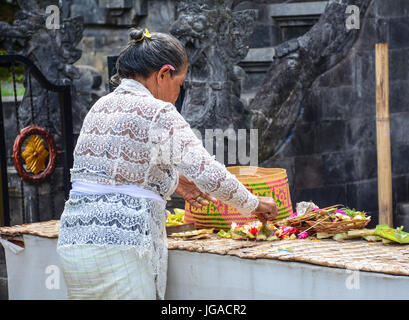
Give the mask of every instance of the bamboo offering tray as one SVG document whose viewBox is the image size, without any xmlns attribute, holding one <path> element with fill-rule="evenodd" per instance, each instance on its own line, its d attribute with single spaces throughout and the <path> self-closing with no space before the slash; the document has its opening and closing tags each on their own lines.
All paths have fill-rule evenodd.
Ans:
<svg viewBox="0 0 409 320">
<path fill-rule="evenodd" d="M 409 246 L 405 246 L 397 244 L 384 245 L 381 243 L 374 243 L 363 240 L 350 240 L 343 242 L 339 242 L 332 240 L 283 240 L 270 242 L 242 241 L 227 239 L 214 239 L 186 241 L 168 238 L 168 250 L 185 250 L 193 252 L 209 253 L 234 256 L 247 259 L 268 259 L 301 262 L 330 267 L 382 273 L 388 274 L 409 276 Z"/>
<path fill-rule="evenodd" d="M 0 227 L 0 236 L 4 238 L 12 238 L 21 236 L 24 234 L 36 235 L 37 236 L 49 238 L 58 238 L 60 222 L 59 220 L 49 220 L 51 221 L 40 222 L 13 226 L 7 227 Z"/>
<path fill-rule="evenodd" d="M 311 240 L 307 239 L 301 240 L 259 241 L 243 241 L 219 238 L 208 239 L 186 240 L 168 238 L 168 250 L 184 250 L 193 252 L 235 256 L 246 259 L 268 259 L 301 262 L 324 266 L 397 275 L 409 276 L 409 246 L 396 244 L 385 245 L 381 243 L 368 242 L 364 240 L 349 240 L 342 242 L 327 239 L 319 240 Z M 8 239 L 20 238 L 24 233 L 48 238 L 58 238 L 60 221 L 55 219 L 50 221 L 4 227 L 0 227 L 0 237 Z"/>
</svg>

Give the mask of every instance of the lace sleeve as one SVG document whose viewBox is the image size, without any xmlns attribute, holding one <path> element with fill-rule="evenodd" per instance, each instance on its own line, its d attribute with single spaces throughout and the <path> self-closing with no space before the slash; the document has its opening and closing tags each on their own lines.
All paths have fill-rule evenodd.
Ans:
<svg viewBox="0 0 409 320">
<path fill-rule="evenodd" d="M 254 211 L 257 207 L 259 202 L 256 196 L 247 190 L 244 185 L 219 162 L 207 152 L 202 143 L 193 132 L 190 126 L 184 119 L 172 104 L 166 104 L 159 112 L 151 129 L 151 140 L 153 148 L 155 154 L 154 159 L 162 164 L 170 164 L 175 166 L 179 172 L 195 183 L 200 190 L 209 194 L 229 205 L 239 210 L 241 214 L 248 215 Z"/>
</svg>

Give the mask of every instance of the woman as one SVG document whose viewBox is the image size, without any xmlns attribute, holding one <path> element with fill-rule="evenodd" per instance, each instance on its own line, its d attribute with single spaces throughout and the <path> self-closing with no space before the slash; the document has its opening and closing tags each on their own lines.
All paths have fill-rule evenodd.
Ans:
<svg viewBox="0 0 409 320">
<path fill-rule="evenodd" d="M 262 222 L 276 218 L 277 212 L 275 202 L 270 198 L 259 198 L 250 193 L 241 183 L 210 155 L 174 106 L 188 69 L 188 62 L 185 50 L 179 41 L 170 35 L 132 29 L 130 33 L 131 40 L 117 59 L 117 74 L 112 78 L 119 84 L 115 90 L 97 101 L 86 116 L 74 152 L 74 164 L 71 174 L 73 186 L 62 216 L 57 250 L 60 256 L 69 299 L 163 299 L 165 293 L 167 265 L 166 200 L 175 191 L 194 206 L 200 207 L 218 199 L 240 210 L 242 214 L 255 213 Z"/>
</svg>

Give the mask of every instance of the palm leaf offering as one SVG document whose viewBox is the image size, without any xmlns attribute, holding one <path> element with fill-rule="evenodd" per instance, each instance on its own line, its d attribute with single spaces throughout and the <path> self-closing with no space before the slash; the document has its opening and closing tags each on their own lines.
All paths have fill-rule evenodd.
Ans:
<svg viewBox="0 0 409 320">
<path fill-rule="evenodd" d="M 232 222 L 230 230 L 221 229 L 215 234 L 213 228 L 207 229 L 189 230 L 181 232 L 170 231 L 169 236 L 175 239 L 183 240 L 210 239 L 215 237 L 229 239 L 239 240 L 268 241 L 306 239 L 315 240 L 332 239 L 337 241 L 341 241 L 359 239 L 363 239 L 369 242 L 381 242 L 384 244 L 388 244 L 392 243 L 403 244 L 409 243 L 409 233 L 404 232 L 402 227 L 394 229 L 386 225 L 379 225 L 374 229 L 365 229 L 366 225 L 370 222 L 370 217 L 363 211 L 349 208 L 339 204 L 324 208 L 320 208 L 313 204 L 304 202 L 302 206 L 299 206 L 301 214 L 296 212 L 287 218 L 277 222 L 268 222 L 264 225 L 259 221 L 253 221 L 242 224 Z M 185 210 L 176 208 L 173 213 L 167 211 L 168 216 L 166 225 L 169 229 L 178 226 L 186 225 L 184 218 Z"/>
<path fill-rule="evenodd" d="M 215 237 L 215 234 L 213 233 L 214 229 L 210 229 L 202 229 L 198 230 L 175 233 L 171 233 L 170 237 L 178 239 L 189 240 L 202 239 L 206 239 Z"/>
<path fill-rule="evenodd" d="M 185 213 L 185 210 L 177 208 L 176 209 L 175 207 L 173 215 L 168 209 L 167 212 L 167 217 L 166 226 L 168 226 L 181 225 L 185 223 L 184 217 Z"/>
</svg>

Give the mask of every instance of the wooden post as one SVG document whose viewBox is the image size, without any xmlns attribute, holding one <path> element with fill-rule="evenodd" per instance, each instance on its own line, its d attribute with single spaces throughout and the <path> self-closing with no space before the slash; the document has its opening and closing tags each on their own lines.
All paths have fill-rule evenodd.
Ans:
<svg viewBox="0 0 409 320">
<path fill-rule="evenodd" d="M 376 121 L 377 143 L 378 184 L 378 198 L 379 220 L 379 224 L 386 224 L 393 227 L 393 212 L 392 189 L 391 149 L 390 134 L 389 99 L 389 83 L 388 46 L 387 42 L 380 44 L 376 44 L 375 50 L 376 78 Z"/>
</svg>

